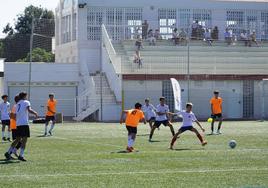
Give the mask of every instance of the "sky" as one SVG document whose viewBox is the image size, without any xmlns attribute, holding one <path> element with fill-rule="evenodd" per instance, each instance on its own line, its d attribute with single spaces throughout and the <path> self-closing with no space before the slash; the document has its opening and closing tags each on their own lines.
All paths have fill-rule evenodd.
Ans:
<svg viewBox="0 0 268 188">
<path fill-rule="evenodd" d="M 0 0 L 0 38 L 6 37 L 5 36 L 2 32 L 3 28 L 5 27 L 7 23 L 14 24 L 14 20 L 18 14 L 22 13 L 25 7 L 32 4 L 32 5 L 39 6 L 41 5 L 44 8 L 46 8 L 54 11 L 59 1 L 60 0 Z"/>
</svg>

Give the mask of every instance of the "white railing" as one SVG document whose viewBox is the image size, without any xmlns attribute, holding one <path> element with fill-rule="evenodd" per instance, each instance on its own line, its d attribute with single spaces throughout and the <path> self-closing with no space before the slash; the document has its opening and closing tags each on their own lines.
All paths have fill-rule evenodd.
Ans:
<svg viewBox="0 0 268 188">
<path fill-rule="evenodd" d="M 122 92 L 121 65 L 121 57 L 117 55 L 107 31 L 105 27 L 105 25 L 102 25 L 102 71 L 106 74 L 109 85 L 112 91 L 114 92 L 116 99 L 117 103 L 122 101 Z"/>
</svg>

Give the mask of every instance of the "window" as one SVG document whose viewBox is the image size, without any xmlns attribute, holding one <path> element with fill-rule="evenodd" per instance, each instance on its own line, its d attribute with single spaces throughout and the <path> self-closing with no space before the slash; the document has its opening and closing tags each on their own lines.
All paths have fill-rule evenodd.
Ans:
<svg viewBox="0 0 268 188">
<path fill-rule="evenodd" d="M 177 17 L 177 13 L 176 9 L 160 9 L 158 10 L 158 14 L 159 26 L 160 32 L 163 37 L 164 38 L 169 39 L 167 38 L 172 38 L 172 33 L 174 28 L 177 28 L 176 17 Z"/>
<path fill-rule="evenodd" d="M 74 12 L 73 16 L 72 20 L 73 18 L 72 27 L 73 27 L 72 34 L 72 40 L 75 41 L 76 40 L 77 30 L 77 14 L 75 13 Z"/>
<path fill-rule="evenodd" d="M 212 25 L 211 10 L 201 9 L 196 9 L 194 10 L 193 11 L 193 21 L 196 21 L 197 20 L 199 24 L 206 28 L 212 28 Z"/>
<path fill-rule="evenodd" d="M 260 25 L 261 29 L 261 39 L 268 40 L 268 12 L 261 12 L 261 21 Z"/>
<path fill-rule="evenodd" d="M 244 22 L 244 12 L 242 11 L 233 10 L 231 11 L 227 11 L 226 27 L 230 29 L 231 30 L 233 34 L 238 35 L 236 36 L 240 35 L 240 34 L 244 28 L 243 24 Z"/>
<path fill-rule="evenodd" d="M 168 80 L 164 81 L 162 81 L 162 96 L 164 96 L 166 100 L 166 103 L 169 107 L 170 111 L 174 111 L 174 98 L 172 86 L 170 81 Z"/>
<path fill-rule="evenodd" d="M 61 38 L 61 43 L 67 43 L 71 41 L 71 15 L 67 15 L 67 16 L 62 17 L 61 28 L 61 34 L 62 40 Z"/>
<path fill-rule="evenodd" d="M 178 23 L 178 27 L 181 29 L 183 28 L 188 34 L 189 32 L 189 27 L 191 23 L 190 22 L 190 9 L 179 9 L 178 12 L 178 19 L 179 19 Z"/>
<path fill-rule="evenodd" d="M 72 0 L 64 0 L 63 5 L 63 9 L 70 8 L 72 5 Z"/>
</svg>

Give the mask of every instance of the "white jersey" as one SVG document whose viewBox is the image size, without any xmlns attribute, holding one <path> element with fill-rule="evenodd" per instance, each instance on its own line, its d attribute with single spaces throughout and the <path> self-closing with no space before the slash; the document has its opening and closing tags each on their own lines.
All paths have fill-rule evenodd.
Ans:
<svg viewBox="0 0 268 188">
<path fill-rule="evenodd" d="M 142 111 L 144 112 L 146 119 L 146 120 L 150 120 L 152 117 L 156 117 L 156 115 L 155 111 L 156 111 L 155 107 L 151 104 L 147 105 L 146 104 L 142 106 Z"/>
<path fill-rule="evenodd" d="M 4 102 L 0 104 L 1 119 L 2 120 L 10 120 L 10 103 L 8 102 L 4 103 L 6 102 Z"/>
<path fill-rule="evenodd" d="M 29 118 L 28 107 L 32 106 L 31 105 L 29 101 L 27 100 L 21 100 L 17 103 L 16 108 L 16 122 L 17 126 L 24 126 L 29 124 Z"/>
<path fill-rule="evenodd" d="M 182 116 L 183 120 L 183 122 L 182 127 L 186 127 L 193 126 L 193 122 L 197 121 L 197 119 L 194 113 L 192 112 L 189 113 L 184 110 L 179 112 L 176 114 Z"/>
<path fill-rule="evenodd" d="M 156 108 L 156 112 L 165 113 L 169 112 L 169 108 L 168 105 L 164 104 L 163 106 L 160 104 L 158 104 Z M 168 119 L 166 114 L 162 115 L 160 115 L 156 114 L 156 121 L 164 121 Z"/>
</svg>

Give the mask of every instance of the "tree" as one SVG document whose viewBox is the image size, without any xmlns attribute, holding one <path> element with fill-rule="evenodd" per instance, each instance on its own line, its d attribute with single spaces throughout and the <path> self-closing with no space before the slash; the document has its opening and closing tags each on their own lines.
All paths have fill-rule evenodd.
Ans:
<svg viewBox="0 0 268 188">
<path fill-rule="evenodd" d="M 55 58 L 54 54 L 50 53 L 52 52 L 47 52 L 47 51 L 41 48 L 35 48 L 34 50 L 33 48 L 32 55 L 32 62 L 54 62 Z M 30 53 L 28 53 L 26 57 L 27 58 L 19 59 L 18 62 L 29 62 L 30 60 Z"/>
<path fill-rule="evenodd" d="M 2 32 L 8 35 L 9 36 L 13 35 L 14 33 L 14 28 L 13 30 L 12 25 L 11 27 L 9 22 L 5 27 L 4 27 Z"/>
</svg>

